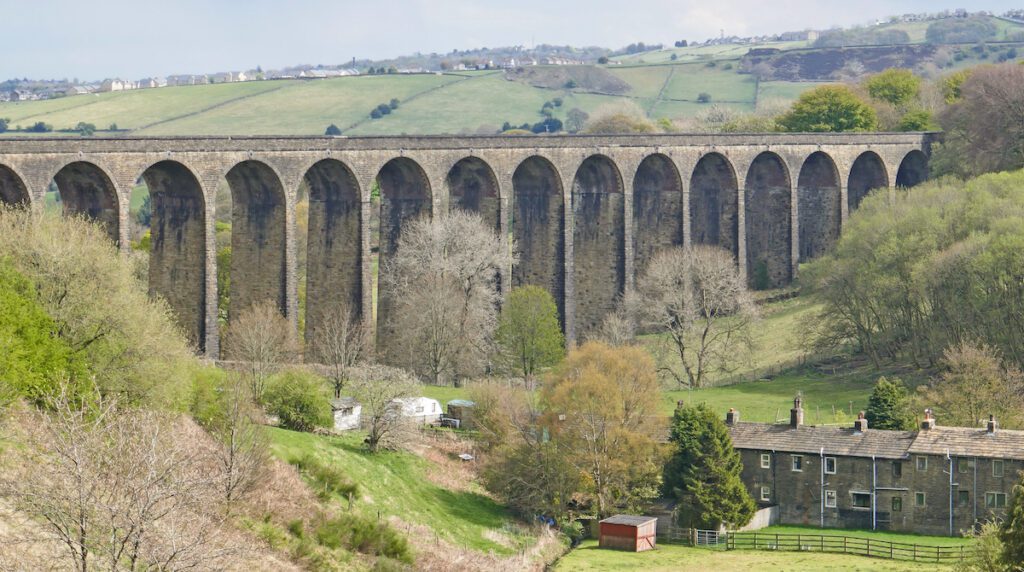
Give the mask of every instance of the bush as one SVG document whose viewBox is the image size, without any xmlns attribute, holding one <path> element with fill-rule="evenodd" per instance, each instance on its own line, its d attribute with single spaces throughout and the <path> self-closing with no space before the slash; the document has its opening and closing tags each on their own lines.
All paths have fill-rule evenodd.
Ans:
<svg viewBox="0 0 1024 572">
<path fill-rule="evenodd" d="M 360 494 L 359 485 L 349 480 L 343 471 L 333 466 L 324 463 L 309 452 L 296 459 L 290 459 L 289 463 L 293 465 L 304 475 L 313 482 L 313 489 L 322 501 L 330 499 L 334 494 L 349 500 L 359 499 Z"/>
<path fill-rule="evenodd" d="M 368 517 L 352 514 L 344 514 L 334 518 L 323 521 L 316 527 L 315 534 L 318 543 L 331 549 L 346 548 L 366 554 L 391 558 L 406 564 L 413 564 L 412 553 L 407 540 L 385 522 L 376 521 Z"/>
<path fill-rule="evenodd" d="M 336 125 L 332 123 L 327 127 L 325 131 L 325 135 L 330 136 L 338 136 L 342 134 L 342 131 Z"/>
<path fill-rule="evenodd" d="M 703 92 L 698 95 L 697 100 L 698 103 L 708 103 L 711 101 L 712 97 L 709 93 Z"/>
<path fill-rule="evenodd" d="M 282 427 L 298 431 L 312 431 L 315 427 L 329 427 L 333 420 L 326 383 L 318 375 L 302 370 L 292 368 L 272 377 L 263 395 L 263 403 L 269 413 L 278 417 Z"/>
<path fill-rule="evenodd" d="M 53 128 L 51 125 L 45 123 L 45 122 L 40 121 L 35 123 L 26 130 L 30 132 L 40 133 L 51 132 Z"/>
</svg>

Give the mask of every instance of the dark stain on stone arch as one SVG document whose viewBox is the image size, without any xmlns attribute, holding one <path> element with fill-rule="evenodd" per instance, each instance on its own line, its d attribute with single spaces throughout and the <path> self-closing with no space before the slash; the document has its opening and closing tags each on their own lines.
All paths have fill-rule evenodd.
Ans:
<svg viewBox="0 0 1024 572">
<path fill-rule="evenodd" d="M 287 281 L 286 250 L 286 198 L 283 186 L 273 169 L 260 161 L 248 160 L 234 166 L 226 176 L 232 194 L 232 245 L 229 318 L 258 303 L 272 301 L 283 314 L 287 314 L 286 285 Z"/>
<path fill-rule="evenodd" d="M 739 228 L 738 205 L 738 183 L 734 168 L 722 154 L 710 153 L 701 157 L 695 167 L 690 180 L 689 200 L 692 243 L 718 246 L 730 251 L 734 256 L 738 256 L 738 232 Z"/>
<path fill-rule="evenodd" d="M 576 334 L 581 341 L 596 334 L 605 317 L 614 310 L 625 281 L 624 230 L 624 199 L 622 178 L 616 165 L 607 156 L 595 155 L 583 161 L 574 178 L 572 193 L 574 219 L 573 246 L 574 289 L 576 304 Z"/>
<path fill-rule="evenodd" d="M 791 217 L 791 199 L 790 178 L 784 162 L 775 153 L 765 152 L 756 157 L 748 171 L 745 188 L 745 223 L 747 258 L 746 262 L 748 281 L 751 286 L 758 289 L 779 288 L 792 282 Z"/>
<path fill-rule="evenodd" d="M 498 183 L 493 171 L 487 163 L 476 157 L 467 157 L 457 162 L 448 173 L 446 180 L 448 186 L 450 198 L 450 209 L 460 209 L 478 214 L 489 227 L 499 230 L 500 224 L 499 212 L 500 204 L 498 189 Z"/>
<path fill-rule="evenodd" d="M 430 217 L 432 209 L 431 191 L 427 177 L 421 166 L 409 158 L 401 157 L 391 160 L 382 167 L 377 176 L 377 180 L 381 190 L 379 258 L 378 284 L 384 284 L 389 261 L 397 251 L 402 230 L 405 224 L 421 217 Z M 378 287 L 377 342 L 378 351 L 387 359 L 389 351 L 388 342 L 394 338 L 392 318 L 394 302 L 388 288 Z"/>
<path fill-rule="evenodd" d="M 100 224 L 115 243 L 119 242 L 119 220 L 118 197 L 115 187 L 110 178 L 101 168 L 89 162 L 77 161 L 65 166 L 53 177 L 61 197 L 64 213 L 69 216 L 83 216 Z"/>
<path fill-rule="evenodd" d="M 901 162 L 897 173 L 896 182 L 896 186 L 902 188 L 911 188 L 925 181 L 929 178 L 929 169 L 927 156 L 922 152 L 918 150 L 913 150 L 906 155 Z"/>
<path fill-rule="evenodd" d="M 357 320 L 363 317 L 362 301 L 363 295 L 361 245 L 361 201 L 359 187 L 354 174 L 344 163 L 333 159 L 325 159 L 316 163 L 305 173 L 304 181 L 309 190 L 305 332 L 307 352 L 311 359 L 316 360 L 323 357 L 317 354 L 318 342 L 326 319 L 341 307 Z"/>
<path fill-rule="evenodd" d="M 199 182 L 187 167 L 175 161 L 161 161 L 150 167 L 142 174 L 150 193 L 152 207 L 150 260 L 149 265 L 149 290 L 151 295 L 163 297 L 168 303 L 178 322 L 191 342 L 201 351 L 205 351 L 206 329 L 206 237 L 205 200 Z"/>
<path fill-rule="evenodd" d="M 889 184 L 888 177 L 884 163 L 878 155 L 870 150 L 861 154 L 855 161 L 851 169 L 848 182 L 848 208 L 851 213 L 857 208 L 870 191 L 881 188 L 887 188 Z"/>
<path fill-rule="evenodd" d="M 818 257 L 830 250 L 839 236 L 841 224 L 841 209 L 840 180 L 838 170 L 833 160 L 826 153 L 818 151 L 812 154 L 804 161 L 798 177 L 799 253 L 801 262 Z"/>
<path fill-rule="evenodd" d="M 512 287 L 533 285 L 545 288 L 555 300 L 560 320 L 564 329 L 564 206 L 562 185 L 557 171 L 548 160 L 538 156 L 532 156 L 520 163 L 513 175 L 513 198 L 512 221 L 513 235 L 518 251 L 518 262 L 512 269 Z"/>
<path fill-rule="evenodd" d="M 27 206 L 30 202 L 30 196 L 27 187 L 22 179 L 10 168 L 4 165 L 0 164 L 0 205 L 15 206 Z"/>
<path fill-rule="evenodd" d="M 633 183 L 633 207 L 634 267 L 635 274 L 640 275 L 646 268 L 649 261 L 658 251 L 683 244 L 683 197 L 682 184 L 679 173 L 672 161 L 666 155 L 654 154 L 644 159 L 638 167 Z"/>
</svg>

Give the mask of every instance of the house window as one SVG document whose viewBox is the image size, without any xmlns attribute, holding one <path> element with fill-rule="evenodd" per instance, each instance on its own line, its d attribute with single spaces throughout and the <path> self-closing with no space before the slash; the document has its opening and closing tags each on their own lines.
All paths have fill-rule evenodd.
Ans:
<svg viewBox="0 0 1024 572">
<path fill-rule="evenodd" d="M 902 512 L 902 498 L 897 496 L 891 499 L 891 508 L 892 512 Z"/>
<path fill-rule="evenodd" d="M 771 469 L 771 455 L 766 453 L 760 455 L 760 467 L 763 469 Z"/>
<path fill-rule="evenodd" d="M 347 407 L 342 409 L 342 415 L 345 416 L 349 416 L 353 414 L 353 408 L 351 407 Z"/>
<path fill-rule="evenodd" d="M 917 471 L 926 471 L 928 464 L 928 458 L 924 456 L 917 456 L 916 459 L 916 465 Z"/>
<path fill-rule="evenodd" d="M 994 477 L 1004 477 L 1004 462 L 1001 460 L 992 460 L 992 471 Z"/>
<path fill-rule="evenodd" d="M 417 406 L 415 410 L 416 413 L 421 413 L 424 411 L 424 407 L 422 406 Z"/>
<path fill-rule="evenodd" d="M 792 458 L 792 471 L 797 472 L 801 472 L 803 469 L 803 456 L 799 455 L 793 455 Z"/>
<path fill-rule="evenodd" d="M 970 505 L 970 496 L 969 491 L 962 490 L 958 492 L 957 498 L 959 507 L 965 507 Z"/>
<path fill-rule="evenodd" d="M 892 464 L 892 473 L 894 478 L 900 478 L 902 475 L 902 463 L 899 461 L 894 461 Z"/>
<path fill-rule="evenodd" d="M 974 459 L 967 459 L 961 458 L 957 460 L 958 473 L 967 473 L 974 468 Z"/>
<path fill-rule="evenodd" d="M 835 490 L 825 490 L 825 506 L 828 508 L 835 508 L 837 505 L 837 494 Z"/>
<path fill-rule="evenodd" d="M 836 474 L 836 457 L 825 457 L 824 472 L 827 474 Z"/>
<path fill-rule="evenodd" d="M 771 495 L 771 488 L 767 486 L 761 486 L 760 489 L 760 501 L 770 501 Z"/>
<path fill-rule="evenodd" d="M 926 507 L 926 496 L 925 492 L 915 492 L 915 507 Z"/>
<path fill-rule="evenodd" d="M 866 492 L 851 492 L 852 502 L 852 506 L 855 508 L 871 508 L 871 494 Z"/>
<path fill-rule="evenodd" d="M 1005 508 L 1006 504 L 1006 494 L 999 492 L 989 492 L 985 494 L 985 500 L 986 508 L 993 509 L 998 509 Z"/>
</svg>

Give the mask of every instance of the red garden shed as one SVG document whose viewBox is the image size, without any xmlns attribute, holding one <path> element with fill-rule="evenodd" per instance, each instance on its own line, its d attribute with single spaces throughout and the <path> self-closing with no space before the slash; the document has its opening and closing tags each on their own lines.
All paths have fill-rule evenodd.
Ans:
<svg viewBox="0 0 1024 572">
<path fill-rule="evenodd" d="M 599 547 L 638 552 L 654 549 L 656 545 L 656 532 L 657 518 L 645 516 L 617 515 L 600 521 L 599 536 Z"/>
</svg>

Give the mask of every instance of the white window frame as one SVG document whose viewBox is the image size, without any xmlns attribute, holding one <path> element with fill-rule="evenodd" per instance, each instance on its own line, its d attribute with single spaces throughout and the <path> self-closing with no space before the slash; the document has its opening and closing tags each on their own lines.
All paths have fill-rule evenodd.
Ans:
<svg viewBox="0 0 1024 572">
<path fill-rule="evenodd" d="M 914 496 L 914 504 L 915 508 L 927 507 L 927 497 L 925 491 L 915 491 Z M 922 502 L 918 503 L 918 498 L 920 498 Z"/>
<path fill-rule="evenodd" d="M 873 504 L 873 500 L 872 493 L 867 491 L 850 491 L 851 508 L 855 510 L 871 510 Z M 868 497 L 868 502 L 867 506 L 860 506 L 855 503 L 854 499 L 856 495 L 863 495 Z"/>
<path fill-rule="evenodd" d="M 837 508 L 837 491 L 833 490 L 825 490 L 825 508 Z"/>
<path fill-rule="evenodd" d="M 771 499 L 771 487 L 765 486 L 760 486 L 760 500 L 762 501 L 769 502 Z"/>
<path fill-rule="evenodd" d="M 1007 505 L 1006 492 L 990 491 L 985 493 L 985 509 L 1005 509 Z M 1000 505 L 997 500 L 1002 499 L 1002 504 Z M 992 500 L 992 504 L 989 503 L 990 497 Z"/>
<path fill-rule="evenodd" d="M 1004 461 L 1000 459 L 994 459 L 992 462 L 992 473 L 993 477 L 999 478 L 1004 477 L 1005 473 Z M 996 470 L 998 466 L 998 471 Z"/>
<path fill-rule="evenodd" d="M 762 453 L 760 456 L 760 467 L 763 469 L 771 469 L 771 454 L 767 453 Z"/>
<path fill-rule="evenodd" d="M 928 467 L 928 456 L 916 456 L 915 463 L 915 467 L 918 472 L 926 472 Z"/>
<path fill-rule="evenodd" d="M 791 455 L 791 472 L 803 472 L 803 463 L 804 455 Z M 799 463 L 799 468 L 796 467 Z"/>
<path fill-rule="evenodd" d="M 836 457 L 825 457 L 824 472 L 826 474 L 836 474 L 837 466 L 837 461 Z M 831 470 L 829 470 L 829 465 L 831 462 Z"/>
</svg>

